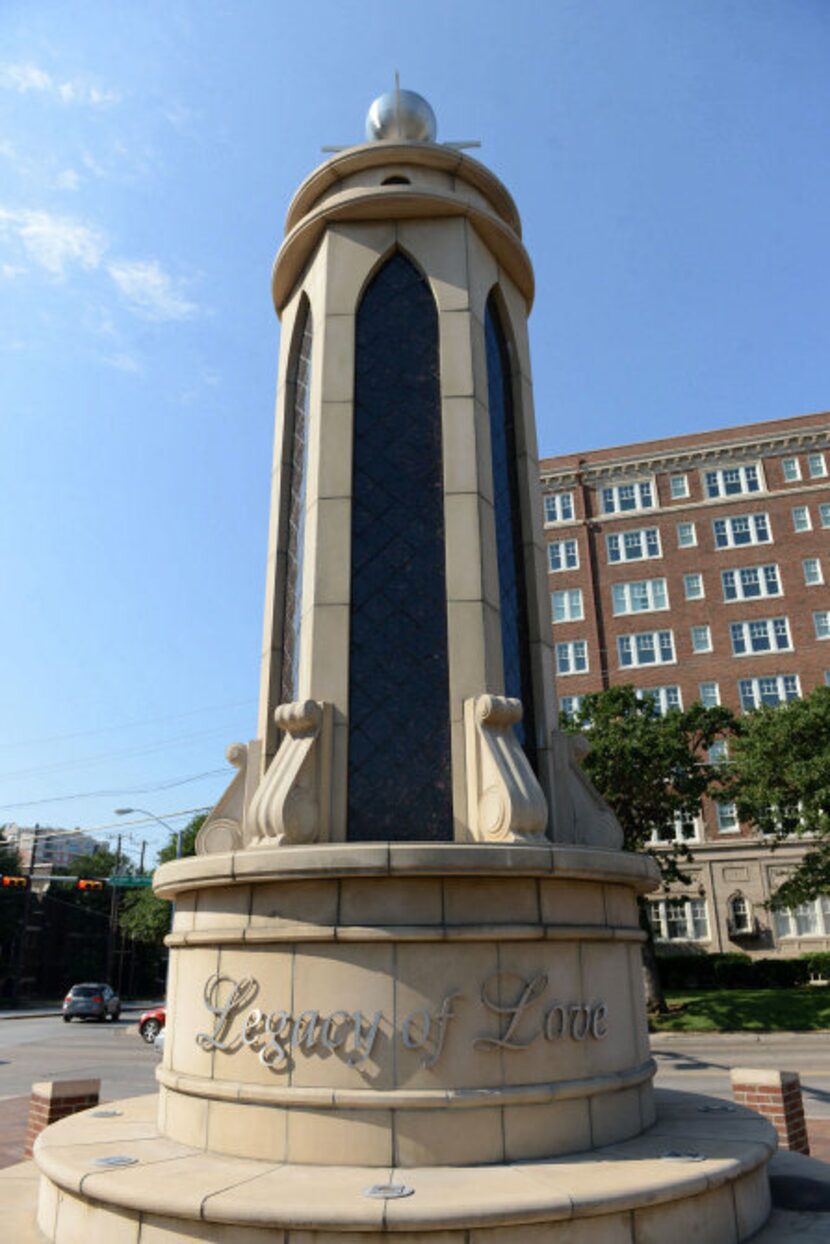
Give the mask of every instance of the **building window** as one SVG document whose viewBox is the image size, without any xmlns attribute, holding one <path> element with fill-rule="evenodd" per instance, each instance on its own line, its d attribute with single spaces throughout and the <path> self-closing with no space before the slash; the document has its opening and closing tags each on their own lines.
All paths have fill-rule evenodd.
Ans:
<svg viewBox="0 0 830 1244">
<path fill-rule="evenodd" d="M 308 469 L 308 434 L 313 334 L 312 315 L 307 298 L 303 296 L 296 326 L 288 379 L 291 396 L 287 411 L 288 450 L 290 461 L 285 519 L 287 537 L 285 581 L 282 616 L 282 663 L 279 694 L 282 703 L 292 703 L 298 698 L 303 582 L 303 551 L 305 538 L 306 492 Z"/>
<path fill-rule="evenodd" d="M 579 568 L 578 544 L 575 538 L 561 541 L 554 541 L 548 544 L 548 564 L 550 572 L 557 572 Z"/>
<path fill-rule="evenodd" d="M 707 907 L 705 900 L 698 898 L 680 898 L 654 901 L 649 903 L 651 925 L 656 940 L 670 941 L 708 940 L 709 934 Z"/>
<path fill-rule="evenodd" d="M 819 509 L 820 523 L 823 528 L 830 528 L 830 503 L 819 503 Z"/>
<path fill-rule="evenodd" d="M 677 524 L 677 533 L 678 547 L 684 548 L 689 547 L 693 547 L 697 546 L 696 526 L 694 522 L 682 522 Z"/>
<path fill-rule="evenodd" d="M 675 659 L 673 631 L 663 630 L 629 635 L 619 636 L 617 640 L 619 663 L 621 668 L 660 664 L 674 663 Z"/>
<path fill-rule="evenodd" d="M 682 710 L 682 700 L 680 687 L 675 685 L 635 689 L 638 699 L 644 700 L 648 697 L 652 701 L 655 713 L 665 717 L 667 712 L 673 709 Z"/>
<path fill-rule="evenodd" d="M 672 821 L 668 824 L 652 831 L 650 837 L 651 843 L 655 844 L 671 842 L 687 842 L 699 840 L 700 817 L 693 814 L 676 812 Z"/>
<path fill-rule="evenodd" d="M 705 594 L 703 576 L 699 573 L 691 573 L 684 576 L 684 586 L 685 598 L 688 600 L 694 600 L 703 598 Z"/>
<path fill-rule="evenodd" d="M 819 558 L 807 558 L 802 561 L 805 584 L 809 586 L 816 585 L 821 585 L 823 582 L 823 574 L 821 564 Z"/>
<path fill-rule="evenodd" d="M 782 458 L 782 469 L 783 477 L 785 482 L 798 482 L 801 478 L 801 473 L 799 460 L 795 457 Z"/>
<path fill-rule="evenodd" d="M 562 696 L 559 702 L 560 712 L 570 719 L 576 719 L 580 713 L 583 696 Z"/>
<path fill-rule="evenodd" d="M 575 640 L 555 644 L 557 673 L 561 675 L 569 675 L 588 671 L 588 662 L 587 641 L 581 640 Z"/>
<path fill-rule="evenodd" d="M 813 616 L 816 638 L 820 640 L 825 640 L 830 639 L 830 611 L 819 611 L 814 613 Z"/>
<path fill-rule="evenodd" d="M 713 681 L 707 681 L 699 684 L 699 694 L 701 704 L 705 707 L 717 707 L 720 703 L 719 686 L 717 682 Z"/>
<path fill-rule="evenodd" d="M 670 476 L 670 493 L 672 499 L 681 499 L 688 498 L 689 492 L 688 478 L 686 474 L 678 474 Z"/>
<path fill-rule="evenodd" d="M 609 534 L 606 538 L 608 558 L 610 563 L 661 557 L 661 551 L 658 528 L 654 527 L 630 530 L 620 534 Z"/>
<path fill-rule="evenodd" d="M 820 478 L 827 476 L 827 468 L 824 454 L 820 452 L 812 452 L 807 455 L 808 472 L 811 478 Z"/>
<path fill-rule="evenodd" d="M 575 589 L 567 589 L 551 593 L 552 611 L 552 619 L 554 623 L 584 620 L 582 590 L 577 588 Z"/>
<path fill-rule="evenodd" d="M 607 486 L 601 489 L 601 504 L 603 513 L 622 513 L 651 508 L 654 504 L 654 493 L 653 480 Z"/>
<path fill-rule="evenodd" d="M 791 937 L 827 936 L 830 932 L 830 896 L 825 895 L 791 909 L 773 910 L 773 917 L 776 936 L 780 939 Z"/>
<path fill-rule="evenodd" d="M 751 934 L 754 930 L 754 920 L 751 905 L 744 895 L 738 893 L 730 897 L 727 903 L 728 930 L 732 935 Z"/>
<path fill-rule="evenodd" d="M 721 738 L 715 740 L 708 749 L 708 759 L 710 764 L 715 766 L 724 764 L 728 758 L 728 745 L 725 739 Z"/>
<path fill-rule="evenodd" d="M 545 515 L 545 522 L 550 523 L 569 521 L 573 520 L 574 515 L 573 498 L 573 492 L 563 492 L 554 494 L 549 494 L 544 497 Z"/>
<path fill-rule="evenodd" d="M 733 655 L 738 656 L 775 651 L 785 651 L 793 649 L 787 617 L 780 617 L 772 619 L 758 619 L 750 621 L 737 622 L 730 624 L 730 635 Z"/>
<path fill-rule="evenodd" d="M 615 616 L 634 613 L 662 610 L 669 608 L 665 579 L 660 578 L 612 585 L 612 594 L 613 612 Z"/>
<path fill-rule="evenodd" d="M 733 801 L 715 801 L 716 813 L 718 829 L 720 833 L 734 833 L 739 832 L 739 824 L 736 805 Z"/>
<path fill-rule="evenodd" d="M 721 572 L 724 600 L 728 602 L 756 598 L 779 596 L 782 592 L 778 566 L 772 563 L 771 565 L 745 567 Z"/>
<path fill-rule="evenodd" d="M 732 496 L 761 491 L 761 482 L 757 465 L 748 465 L 716 469 L 704 472 L 705 491 L 707 498 L 714 498 Z"/>
<path fill-rule="evenodd" d="M 741 706 L 742 710 L 747 711 L 763 706 L 773 706 L 799 698 L 800 694 L 798 674 L 783 675 L 741 679 L 738 684 Z"/>
<path fill-rule="evenodd" d="M 798 506 L 792 508 L 792 517 L 794 530 L 797 532 L 802 532 L 811 530 L 812 526 L 809 510 L 807 506 Z"/>
<path fill-rule="evenodd" d="M 692 626 L 691 631 L 692 650 L 696 653 L 712 652 L 712 644 L 710 628 L 708 624 Z"/>
<path fill-rule="evenodd" d="M 713 521 L 715 544 L 717 549 L 772 542 L 768 515 L 764 513 L 750 515 L 742 515 L 724 519 L 717 519 Z"/>
</svg>

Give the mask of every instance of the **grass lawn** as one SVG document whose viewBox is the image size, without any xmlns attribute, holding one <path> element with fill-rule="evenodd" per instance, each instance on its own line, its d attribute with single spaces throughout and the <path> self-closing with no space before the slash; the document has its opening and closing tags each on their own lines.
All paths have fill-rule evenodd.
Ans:
<svg viewBox="0 0 830 1244">
<path fill-rule="evenodd" d="M 807 987 L 794 989 L 679 991 L 666 994 L 670 1012 L 666 1015 L 650 1017 L 652 1031 L 684 1032 L 745 1031 L 808 1031 L 830 1029 L 830 987 Z"/>
</svg>

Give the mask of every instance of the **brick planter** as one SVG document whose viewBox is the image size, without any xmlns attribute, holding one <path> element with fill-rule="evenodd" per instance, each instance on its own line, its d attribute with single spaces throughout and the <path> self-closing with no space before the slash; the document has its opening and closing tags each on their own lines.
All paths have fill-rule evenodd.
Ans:
<svg viewBox="0 0 830 1244">
<path fill-rule="evenodd" d="M 810 1152 L 806 1128 L 799 1074 L 794 1072 L 771 1070 L 736 1068 L 731 1071 L 732 1092 L 735 1101 L 760 1113 L 772 1123 L 777 1130 L 781 1147 L 806 1155 Z"/>
<path fill-rule="evenodd" d="M 99 1101 L 100 1079 L 78 1080 L 36 1082 L 32 1087 L 24 1153 L 26 1158 L 31 1158 L 35 1139 L 47 1126 L 70 1115 L 97 1105 Z"/>
</svg>

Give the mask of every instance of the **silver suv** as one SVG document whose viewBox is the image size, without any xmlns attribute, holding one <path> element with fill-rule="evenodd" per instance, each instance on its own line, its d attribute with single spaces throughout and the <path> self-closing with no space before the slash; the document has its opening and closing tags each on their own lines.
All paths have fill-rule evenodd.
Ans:
<svg viewBox="0 0 830 1244">
<path fill-rule="evenodd" d="M 101 983 L 84 983 L 71 986 L 63 1002 L 63 1020 L 66 1024 L 73 1018 L 92 1018 L 102 1021 L 108 1018 L 114 1021 L 120 1018 L 121 1004 L 120 998 L 109 985 Z"/>
</svg>

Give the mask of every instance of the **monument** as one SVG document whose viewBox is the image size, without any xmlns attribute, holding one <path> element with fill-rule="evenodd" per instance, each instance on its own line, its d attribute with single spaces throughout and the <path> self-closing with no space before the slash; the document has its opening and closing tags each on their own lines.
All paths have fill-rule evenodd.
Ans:
<svg viewBox="0 0 830 1244">
<path fill-rule="evenodd" d="M 580 770 L 577 745 L 557 730 L 527 327 L 534 281 L 514 200 L 492 173 L 454 144 L 438 143 L 433 111 L 419 95 L 397 89 L 369 109 L 366 142 L 334 152 L 296 191 L 273 272 L 273 299 L 282 323 L 258 738 L 227 750 L 236 774 L 199 834 L 196 857 L 164 864 L 154 877 L 157 893 L 175 902 L 168 989 L 168 1031 L 157 1097 L 122 1102 L 51 1126 L 38 1141 L 40 1232 L 58 1244 L 102 1240 L 141 1244 L 194 1240 L 248 1244 L 412 1244 L 644 1244 L 680 1231 L 709 1244 L 748 1239 L 769 1215 L 766 1164 L 775 1144 L 772 1128 L 750 1112 L 682 1094 L 655 1095 L 642 985 L 637 897 L 657 884 L 650 858 L 623 852 L 620 826 Z"/>
</svg>

